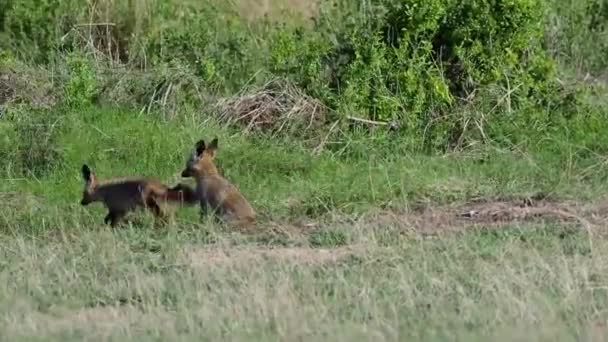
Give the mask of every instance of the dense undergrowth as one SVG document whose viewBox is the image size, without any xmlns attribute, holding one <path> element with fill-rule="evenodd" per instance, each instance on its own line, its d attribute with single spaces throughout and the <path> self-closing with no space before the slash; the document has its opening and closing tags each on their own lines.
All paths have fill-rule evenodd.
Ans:
<svg viewBox="0 0 608 342">
<path fill-rule="evenodd" d="M 0 19 L 0 100 L 13 118 L 26 116 L 31 107 L 108 105 L 134 108 L 148 112 L 159 110 L 170 119 L 189 109 L 259 128 L 277 131 L 295 123 L 308 128 L 288 131 L 311 139 L 324 137 L 343 142 L 349 132 L 385 133 L 393 130 L 410 149 L 441 151 L 483 143 L 497 143 L 502 146 L 526 145 L 551 136 L 576 136 L 582 146 L 595 150 L 599 133 L 605 129 L 606 108 L 602 102 L 603 84 L 591 81 L 601 78 L 606 69 L 608 7 L 603 0 L 583 2 L 560 0 L 473 0 L 469 1 L 441 0 L 324 1 L 317 5 L 303 1 L 295 11 L 263 13 L 245 0 L 234 3 L 161 0 L 146 1 L 2 0 Z M 289 105 L 269 106 L 273 101 L 280 102 L 285 88 L 293 89 L 298 98 Z M 344 144 L 327 145 L 343 150 Z"/>
</svg>

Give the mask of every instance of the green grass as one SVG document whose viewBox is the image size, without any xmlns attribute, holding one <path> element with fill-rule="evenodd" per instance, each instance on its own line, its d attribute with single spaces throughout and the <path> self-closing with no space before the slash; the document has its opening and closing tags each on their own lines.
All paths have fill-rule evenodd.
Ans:
<svg viewBox="0 0 608 342">
<path fill-rule="evenodd" d="M 5 179 L 0 186 L 0 191 L 29 193 L 45 205 L 41 209 L 67 213 L 53 216 L 67 218 L 82 224 L 89 224 L 91 208 L 81 209 L 79 203 L 83 184 L 80 169 L 83 163 L 88 164 L 100 179 L 115 177 L 142 175 L 156 177 L 169 185 L 190 180 L 181 178 L 180 173 L 194 144 L 198 139 L 218 137 L 220 146 L 217 162 L 227 178 L 234 182 L 264 216 L 279 221 L 301 216 L 319 218 L 329 213 L 360 214 L 372 208 L 402 208 L 416 202 L 443 204 L 463 201 L 479 197 L 532 195 L 541 192 L 560 198 L 591 199 L 605 192 L 603 165 L 604 157 L 558 140 L 549 140 L 534 151 L 506 150 L 489 147 L 468 152 L 443 155 L 427 155 L 413 154 L 400 149 L 398 138 L 389 145 L 378 147 L 374 141 L 363 137 L 349 141 L 348 153 L 340 154 L 326 152 L 316 156 L 301 143 L 294 139 L 257 136 L 244 136 L 233 130 L 221 127 L 211 119 L 203 120 L 200 115 L 186 113 L 178 119 L 166 121 L 158 117 L 114 109 L 91 109 L 83 111 L 29 113 L 25 122 L 14 120 L 7 123 L 13 130 L 23 131 L 32 126 L 43 127 L 42 131 L 53 131 L 50 138 L 39 133 L 19 135 L 4 146 L 13 153 L 0 171 Z M 45 122 L 52 117 L 52 123 Z"/>
<path fill-rule="evenodd" d="M 478 198 L 520 196 L 543 192 L 555 198 L 584 202 L 597 200 L 606 189 L 602 155 L 584 152 L 566 139 L 556 139 L 529 151 L 507 151 L 491 147 L 448 155 L 415 155 L 400 149 L 398 139 L 389 143 L 354 137 L 342 154 L 326 151 L 317 156 L 295 139 L 257 135 L 245 136 L 189 111 L 172 120 L 113 108 L 35 112 L 6 121 L 8 144 L 0 149 L 11 156 L 1 169 L 0 195 L 7 206 L 0 214 L 0 331 L 7 340 L 76 340 L 87 339 L 138 340 L 297 340 L 489 340 L 584 340 L 595 333 L 605 333 L 607 301 L 604 258 L 608 240 L 600 234 L 590 235 L 578 226 L 551 222 L 513 223 L 497 230 L 478 227 L 457 233 L 445 233 L 431 237 L 402 231 L 403 222 L 376 223 L 363 219 L 379 208 L 400 213 L 422 202 L 439 207 Z M 218 136 L 220 143 L 218 162 L 227 178 L 235 183 L 263 216 L 264 225 L 289 227 L 302 220 L 313 222 L 317 228 L 303 228 L 294 234 L 265 232 L 256 236 L 244 236 L 198 220 L 197 208 L 176 209 L 173 222 L 164 230 L 153 230 L 150 214 L 137 213 L 135 223 L 113 230 L 103 225 L 104 210 L 98 205 L 80 207 L 82 162 L 90 165 L 100 178 L 134 175 L 152 175 L 171 185 L 184 179 L 179 176 L 193 142 Z M 54 133 L 45 135 L 28 129 L 42 123 L 48 133 L 50 121 Z"/>
</svg>

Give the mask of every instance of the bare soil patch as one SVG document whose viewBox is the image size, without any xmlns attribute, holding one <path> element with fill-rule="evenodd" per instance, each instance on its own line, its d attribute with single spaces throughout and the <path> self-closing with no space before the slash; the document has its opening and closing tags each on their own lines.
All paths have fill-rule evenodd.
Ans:
<svg viewBox="0 0 608 342">
<path fill-rule="evenodd" d="M 447 232 L 455 232 L 478 228 L 500 228 L 511 224 L 552 221 L 562 224 L 574 224 L 589 229 L 608 221 L 608 200 L 601 200 L 589 205 L 574 201 L 560 201 L 540 196 L 516 199 L 482 199 L 459 205 L 447 206 L 418 205 L 406 211 L 401 212 L 384 210 L 367 214 L 357 219 L 338 218 L 327 223 L 291 224 L 270 223 L 263 225 L 272 232 L 286 234 L 291 237 L 304 236 L 324 227 L 341 226 L 359 230 L 370 230 L 394 229 L 403 232 L 426 235 L 434 235 Z M 353 255 L 364 255 L 366 251 L 366 244 L 359 244 L 328 248 L 253 246 L 188 246 L 183 251 L 182 259 L 185 264 L 198 268 L 207 268 L 216 266 L 231 267 L 248 267 L 270 261 L 303 264 L 319 264 L 334 263 Z"/>
</svg>

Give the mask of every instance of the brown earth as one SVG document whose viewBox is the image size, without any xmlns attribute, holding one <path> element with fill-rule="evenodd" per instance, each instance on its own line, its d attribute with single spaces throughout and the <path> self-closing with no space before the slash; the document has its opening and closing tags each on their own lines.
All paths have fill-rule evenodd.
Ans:
<svg viewBox="0 0 608 342">
<path fill-rule="evenodd" d="M 481 199 L 461 205 L 440 207 L 429 205 L 419 205 L 412 209 L 405 212 L 379 211 L 364 220 L 377 226 L 393 226 L 405 230 L 423 234 L 451 231 L 457 231 L 469 228 L 480 227 L 494 228 L 518 223 L 551 221 L 565 223 L 575 223 L 587 228 L 601 224 L 608 219 L 608 200 L 601 200 L 592 204 L 584 204 L 573 201 L 560 201 L 537 197 L 535 198 L 509 199 Z"/>
<path fill-rule="evenodd" d="M 441 207 L 429 205 L 419 205 L 409 210 L 401 212 L 384 210 L 371 213 L 355 219 L 336 218 L 327 223 L 304 222 L 284 223 L 271 222 L 263 224 L 269 231 L 288 235 L 292 238 L 306 235 L 327 225 L 338 226 L 360 230 L 373 230 L 390 229 L 405 233 L 411 233 L 419 235 L 435 235 L 443 233 L 464 231 L 470 229 L 498 229 L 508 225 L 538 222 L 552 222 L 576 225 L 591 232 L 602 233 L 597 228 L 602 226 L 608 219 L 608 199 L 603 199 L 589 205 L 574 201 L 559 201 L 539 196 L 530 198 L 514 199 L 482 199 L 459 205 Z M 331 248 L 246 246 L 189 246 L 184 248 L 182 260 L 186 264 L 196 268 L 205 268 L 219 266 L 241 266 L 248 267 L 254 264 L 259 264 L 269 260 L 313 264 L 333 263 L 350 256 L 365 254 L 367 247 L 363 244 Z"/>
<path fill-rule="evenodd" d="M 385 229 L 389 228 L 419 234 L 433 234 L 458 231 L 474 228 L 498 228 L 508 225 L 537 222 L 557 222 L 563 224 L 575 224 L 587 229 L 600 226 L 608 221 L 608 198 L 599 199 L 589 203 L 585 202 L 558 200 L 539 195 L 525 198 L 489 198 L 473 200 L 467 203 L 441 206 L 429 204 L 414 204 L 410 208 L 401 210 L 376 210 L 356 218 L 337 217 L 326 222 L 303 221 L 286 224 L 270 223 L 272 230 L 290 234 L 305 233 L 318 229 L 325 225 L 332 225 L 349 226 L 366 229 Z"/>
</svg>

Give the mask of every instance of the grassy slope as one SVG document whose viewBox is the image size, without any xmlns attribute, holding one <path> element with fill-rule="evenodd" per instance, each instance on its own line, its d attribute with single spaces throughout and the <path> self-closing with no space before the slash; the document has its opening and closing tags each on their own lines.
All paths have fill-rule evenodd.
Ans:
<svg viewBox="0 0 608 342">
<path fill-rule="evenodd" d="M 222 128 L 211 120 L 204 121 L 199 114 L 186 114 L 180 119 L 165 121 L 159 117 L 114 109 L 94 109 L 83 112 L 51 113 L 49 117 L 56 117 L 54 147 L 60 151 L 56 166 L 48 173 L 20 178 L 11 173 L 11 163 L 5 165 L 6 180 L 0 187 L 2 191 L 25 191 L 39 197 L 47 206 L 57 208 L 57 216 L 79 216 L 92 210 L 80 210 L 79 203 L 82 186 L 80 168 L 83 163 L 89 164 L 101 179 L 108 177 L 141 175 L 154 176 L 171 185 L 184 180 L 179 175 L 195 141 L 202 138 L 220 137 L 220 150 L 217 161 L 227 177 L 237 184 L 260 212 L 276 221 L 286 220 L 299 215 L 317 217 L 328 212 L 358 213 L 379 206 L 401 208 L 409 203 L 420 201 L 443 203 L 466 200 L 476 197 L 530 195 L 541 192 L 564 198 L 587 199 L 595 197 L 604 191 L 602 165 L 604 158 L 559 140 L 548 141 L 534 151 L 506 150 L 488 148 L 467 153 L 436 156 L 413 155 L 398 148 L 399 142 L 374 141 L 364 137 L 350 141 L 347 155 L 326 153 L 316 156 L 296 141 L 282 138 L 246 137 L 235 131 Z M 27 148 L 27 142 L 12 141 L 17 149 Z M 79 224 L 89 225 L 91 219 L 77 218 Z M 45 139 L 34 136 L 29 139 Z"/>
<path fill-rule="evenodd" d="M 21 179 L 10 173 L 10 163 L 5 166 L 6 180 L 0 183 L 0 194 L 18 191 L 35 196 L 8 196 L 8 209 L 0 213 L 0 331 L 9 339 L 28 336 L 78 339 L 82 337 L 133 339 L 140 336 L 191 339 L 204 334 L 209 341 L 223 338 L 359 340 L 370 337 L 387 340 L 460 338 L 465 340 L 508 339 L 513 338 L 579 340 L 603 327 L 606 306 L 604 253 L 608 240 L 598 235 L 592 243 L 582 231 L 555 224 L 515 224 L 500 231 L 477 230 L 457 235 L 446 234 L 433 239 L 412 238 L 329 219 L 325 215 L 354 215 L 382 206 L 398 209 L 419 201 L 450 203 L 475 197 L 531 194 L 538 191 L 581 200 L 594 199 L 604 191 L 601 156 L 584 153 L 564 140 L 548 142 L 533 152 L 488 150 L 448 156 L 416 156 L 385 146 L 382 150 L 368 140 L 352 140 L 349 157 L 326 153 L 314 157 L 296 141 L 243 136 L 201 120 L 200 116 L 184 113 L 183 118 L 167 122 L 153 116 L 112 109 L 93 109 L 80 112 L 57 113 L 60 132 L 56 144 L 64 156 L 50 173 Z M 176 221 L 167 231 L 152 231 L 148 215 L 140 215 L 140 224 L 113 232 L 102 227 L 103 211 L 99 206 L 83 208 L 78 204 L 81 189 L 80 166 L 85 161 L 102 177 L 139 174 L 154 175 L 171 184 L 177 182 L 188 150 L 198 138 L 220 137 L 219 164 L 266 218 L 280 224 L 303 217 L 326 222 L 321 231 L 297 237 L 264 236 L 251 238 L 222 232 L 207 224 L 199 225 L 195 208 L 177 210 Z M 267 245 L 289 245 L 274 252 L 275 258 L 260 258 Z M 338 263 L 321 263 L 325 255 L 346 254 Z"/>
</svg>

